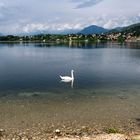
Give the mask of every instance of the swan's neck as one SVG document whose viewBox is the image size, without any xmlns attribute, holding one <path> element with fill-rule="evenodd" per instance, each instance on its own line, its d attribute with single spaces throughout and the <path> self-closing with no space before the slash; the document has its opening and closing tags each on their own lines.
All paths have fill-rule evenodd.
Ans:
<svg viewBox="0 0 140 140">
<path fill-rule="evenodd" d="M 71 76 L 73 80 L 74 79 L 74 75 L 72 70 L 71 72 Z"/>
</svg>

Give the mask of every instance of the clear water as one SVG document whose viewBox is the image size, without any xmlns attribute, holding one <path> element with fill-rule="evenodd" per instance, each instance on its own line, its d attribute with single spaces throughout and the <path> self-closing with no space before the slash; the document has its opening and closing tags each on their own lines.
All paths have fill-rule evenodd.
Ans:
<svg viewBox="0 0 140 140">
<path fill-rule="evenodd" d="M 116 48 L 108 48 L 111 46 L 105 46 L 108 44 L 105 44 L 104 48 L 88 48 L 80 48 L 64 46 L 39 47 L 35 44 L 22 45 L 16 44 L 18 45 L 11 46 L 1 44 L 0 47 L 0 92 L 4 92 L 11 91 L 15 93 L 25 91 L 58 91 L 71 90 L 70 84 L 62 83 L 60 81 L 59 75 L 70 75 L 71 69 L 74 69 L 74 74 L 75 78 L 74 85 L 74 90 L 97 88 L 108 88 L 125 87 L 129 87 L 140 84 L 140 49 Z"/>
<path fill-rule="evenodd" d="M 95 122 L 98 124 L 103 121 L 109 124 L 114 123 L 116 113 L 120 120 L 115 124 L 119 124 L 126 120 L 135 120 L 140 117 L 139 101 L 140 99 L 140 48 L 139 50 L 140 44 L 127 44 L 121 45 L 111 43 L 107 44 L 45 44 L 37 43 L 21 44 L 2 44 L 1 42 L 0 47 L 0 100 L 12 98 L 12 100 L 22 98 L 26 100 L 27 99 L 42 101 L 49 101 L 51 110 L 47 115 L 53 116 L 54 109 L 61 117 L 58 119 L 79 120 L 82 122 L 88 122 L 88 120 Z M 69 75 L 73 68 L 75 78 L 72 89 L 71 83 L 67 83 L 61 82 L 59 75 Z M 38 102 L 38 109 L 39 113 L 45 113 L 39 105 Z M 113 120 L 108 120 L 107 117 L 111 116 L 115 115 Z M 65 106 L 65 102 L 70 104 L 69 106 Z M 71 114 L 76 110 L 75 116 Z M 58 113 L 62 113 L 63 111 L 63 117 Z M 81 115 L 81 119 L 76 117 Z M 33 116 L 34 121 L 38 121 Z M 7 114 L 6 110 L 4 114 Z M 18 111 L 16 115 L 18 115 Z M 25 118 L 30 116 L 26 116 Z"/>
</svg>

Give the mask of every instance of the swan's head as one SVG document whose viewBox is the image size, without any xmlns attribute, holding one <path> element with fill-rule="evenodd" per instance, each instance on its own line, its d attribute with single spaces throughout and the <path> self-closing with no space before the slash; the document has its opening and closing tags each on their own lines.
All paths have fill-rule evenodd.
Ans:
<svg viewBox="0 0 140 140">
<path fill-rule="evenodd" d="M 71 70 L 71 72 L 74 72 L 74 70 Z"/>
</svg>

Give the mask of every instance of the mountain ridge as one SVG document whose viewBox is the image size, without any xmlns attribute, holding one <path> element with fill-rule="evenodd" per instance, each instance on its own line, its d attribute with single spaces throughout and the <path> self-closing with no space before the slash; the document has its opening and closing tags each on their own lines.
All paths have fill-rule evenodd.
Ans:
<svg viewBox="0 0 140 140">
<path fill-rule="evenodd" d="M 100 34 L 105 33 L 109 31 L 109 29 L 106 29 L 102 27 L 95 25 L 91 25 L 87 27 L 86 27 L 79 32 L 77 33 L 86 35 L 93 34 Z"/>
<path fill-rule="evenodd" d="M 105 34 L 118 33 L 118 32 L 122 33 L 127 32 L 125 33 L 130 33 L 134 32 L 133 33 L 135 32 L 136 35 L 140 35 L 140 23 L 135 23 L 137 24 L 133 24 L 128 26 L 122 27 L 118 27 L 111 29 L 107 29 L 96 25 L 92 25 L 85 27 L 82 29 L 73 29 L 59 30 L 53 31 L 47 30 L 43 30 L 37 31 L 26 33 L 22 32 L 24 33 L 13 34 L 13 35 L 20 36 L 25 36 L 38 35 L 43 34 L 41 35 L 50 34 L 66 35 L 71 34 L 81 34 L 85 35 L 96 34 L 100 35 L 101 34 Z M 0 36 L 5 36 L 9 34 L 6 34 L 0 33 Z"/>
</svg>

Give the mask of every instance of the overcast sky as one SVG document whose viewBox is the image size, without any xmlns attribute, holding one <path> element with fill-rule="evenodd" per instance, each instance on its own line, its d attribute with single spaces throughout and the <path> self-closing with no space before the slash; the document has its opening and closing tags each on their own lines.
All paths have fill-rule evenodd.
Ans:
<svg viewBox="0 0 140 140">
<path fill-rule="evenodd" d="M 0 0 L 0 32 L 3 33 L 10 34 L 23 33 L 21 32 L 27 33 L 45 30 L 53 32 L 56 31 L 60 31 L 70 29 L 80 29 L 86 26 L 91 25 L 96 25 L 101 26 L 105 28 L 112 28 L 120 26 L 126 26 L 135 23 L 140 22 L 140 0 Z"/>
</svg>

